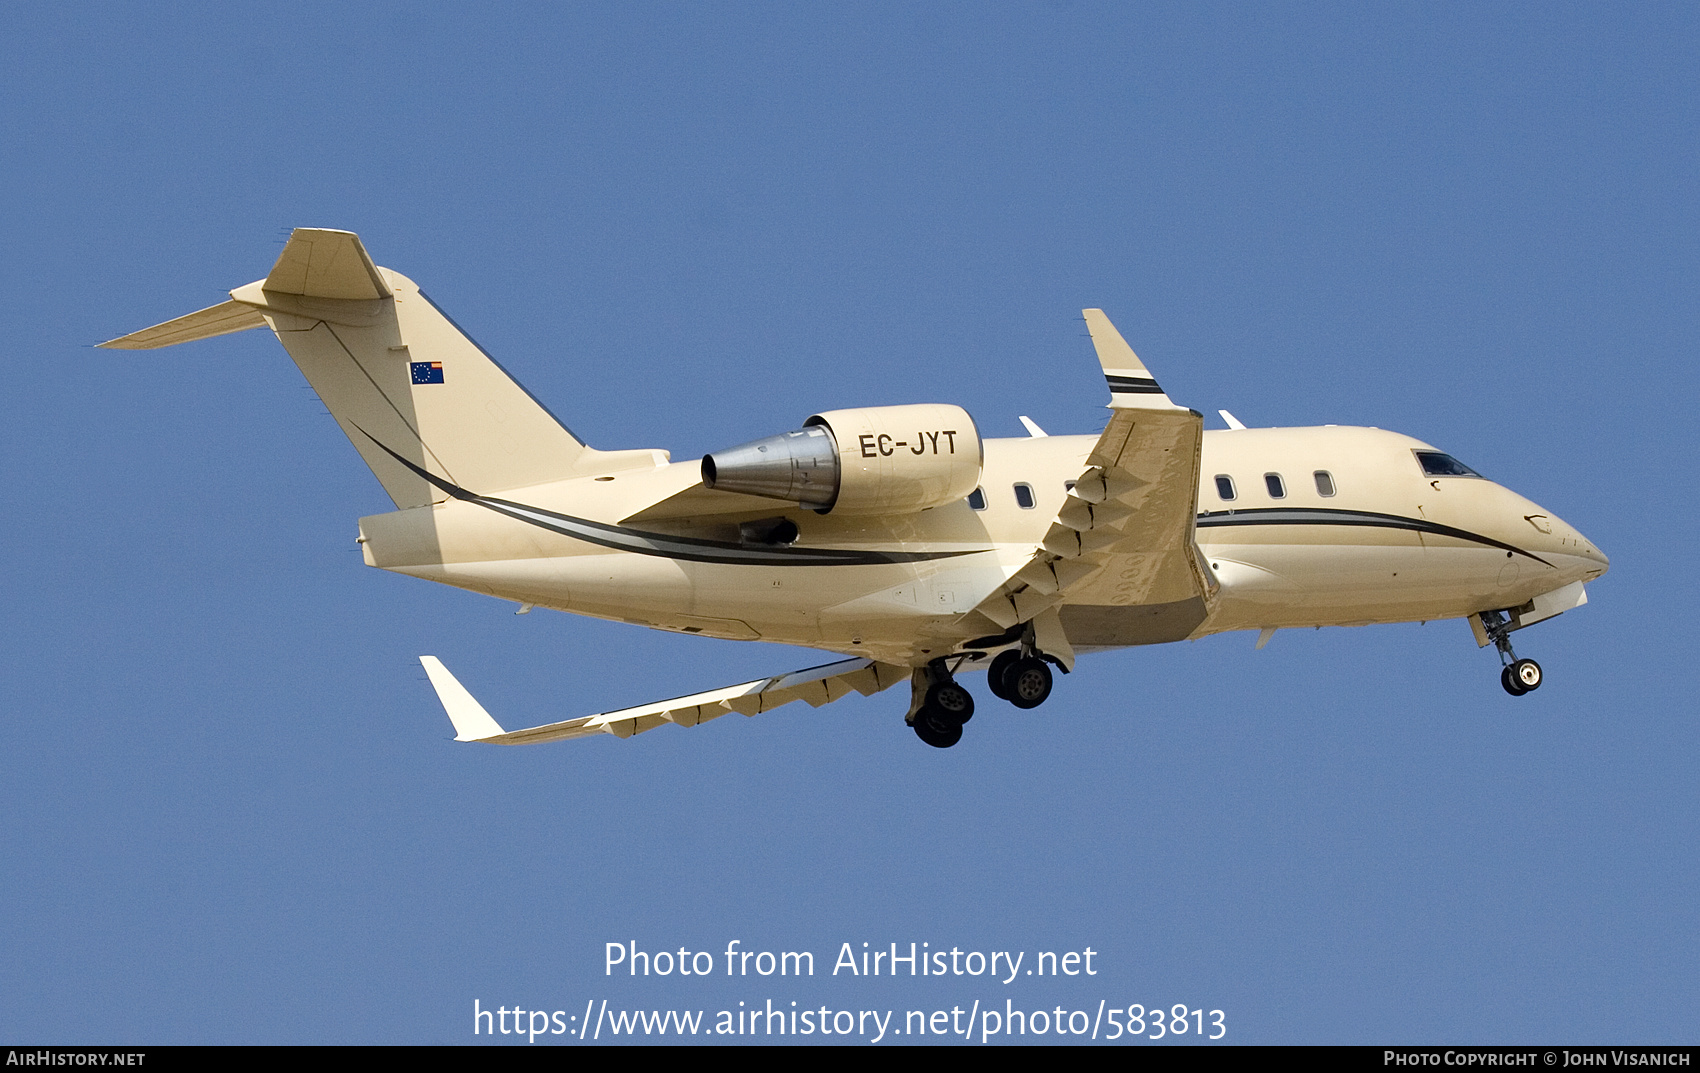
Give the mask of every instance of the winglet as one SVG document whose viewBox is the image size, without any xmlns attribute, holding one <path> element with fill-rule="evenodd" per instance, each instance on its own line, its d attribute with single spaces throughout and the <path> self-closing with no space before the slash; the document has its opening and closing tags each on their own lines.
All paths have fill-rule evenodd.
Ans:
<svg viewBox="0 0 1700 1073">
<path fill-rule="evenodd" d="M 1110 406 L 1115 408 L 1171 409 L 1175 406 L 1106 315 L 1102 309 L 1084 309 L 1083 313 L 1112 396 Z"/>
<path fill-rule="evenodd" d="M 457 733 L 456 741 L 475 741 L 502 735 L 505 731 L 455 678 L 436 656 L 420 656 L 420 660 Z"/>
</svg>

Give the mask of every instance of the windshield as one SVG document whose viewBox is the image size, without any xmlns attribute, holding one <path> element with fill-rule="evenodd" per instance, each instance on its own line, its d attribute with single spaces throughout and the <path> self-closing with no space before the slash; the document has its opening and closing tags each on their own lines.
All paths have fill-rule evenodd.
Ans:
<svg viewBox="0 0 1700 1073">
<path fill-rule="evenodd" d="M 1413 452 L 1420 464 L 1425 475 L 1432 477 L 1447 476 L 1480 478 L 1480 475 L 1451 456 L 1438 451 L 1418 450 Z"/>
</svg>

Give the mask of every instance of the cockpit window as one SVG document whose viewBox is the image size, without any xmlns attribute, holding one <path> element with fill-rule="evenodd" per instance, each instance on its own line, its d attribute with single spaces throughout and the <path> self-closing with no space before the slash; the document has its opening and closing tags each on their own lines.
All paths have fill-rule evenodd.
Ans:
<svg viewBox="0 0 1700 1073">
<path fill-rule="evenodd" d="M 1417 450 L 1413 452 L 1426 476 L 1472 477 L 1479 478 L 1480 475 L 1451 456 L 1441 452 Z"/>
</svg>

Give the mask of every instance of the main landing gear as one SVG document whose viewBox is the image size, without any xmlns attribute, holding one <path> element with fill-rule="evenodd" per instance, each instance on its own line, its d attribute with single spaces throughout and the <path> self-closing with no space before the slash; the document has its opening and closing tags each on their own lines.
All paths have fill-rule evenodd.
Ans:
<svg viewBox="0 0 1700 1073">
<path fill-rule="evenodd" d="M 937 748 L 948 748 L 961 740 L 964 724 L 973 717 L 974 703 L 971 694 L 953 680 L 947 680 L 928 686 L 924 702 L 914 721 L 914 730 L 922 741 Z"/>
<path fill-rule="evenodd" d="M 1521 696 L 1538 688 L 1542 684 L 1543 676 L 1541 667 L 1535 660 L 1517 657 L 1509 641 L 1509 623 L 1504 613 L 1500 611 L 1481 612 L 1478 617 L 1484 629 L 1499 653 L 1502 661 L 1501 683 L 1506 692 L 1514 696 Z"/>
<path fill-rule="evenodd" d="M 1053 678 L 1049 666 L 1039 657 L 1014 650 L 1006 650 L 995 657 L 988 670 L 988 686 L 995 695 L 1021 709 L 1035 709 L 1048 698 L 1052 690 Z"/>
<path fill-rule="evenodd" d="M 936 659 L 926 666 L 915 670 L 912 679 L 912 704 L 908 721 L 922 741 L 937 748 L 948 748 L 961 740 L 964 724 L 972 718 L 974 710 L 973 697 L 954 680 L 954 672 L 967 658 L 981 658 L 977 652 L 964 656 Z M 1053 675 L 1046 658 L 1032 646 L 1030 629 L 1019 649 L 1006 650 L 994 658 L 988 669 L 988 684 L 994 695 L 1021 709 L 1035 709 L 1050 696 L 1053 685 Z"/>
</svg>

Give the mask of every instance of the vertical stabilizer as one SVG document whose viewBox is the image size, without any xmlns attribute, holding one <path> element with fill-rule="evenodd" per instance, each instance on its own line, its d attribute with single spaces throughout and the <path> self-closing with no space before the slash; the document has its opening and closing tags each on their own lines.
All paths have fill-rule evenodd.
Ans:
<svg viewBox="0 0 1700 1073">
<path fill-rule="evenodd" d="M 267 278 L 231 291 L 232 301 L 101 345 L 135 350 L 175 344 L 268 324 L 399 508 L 421 506 L 444 497 L 418 470 L 482 494 L 656 462 L 650 452 L 598 452 L 586 446 L 443 313 L 407 277 L 375 265 L 354 233 L 321 229 L 295 229 Z"/>
</svg>

